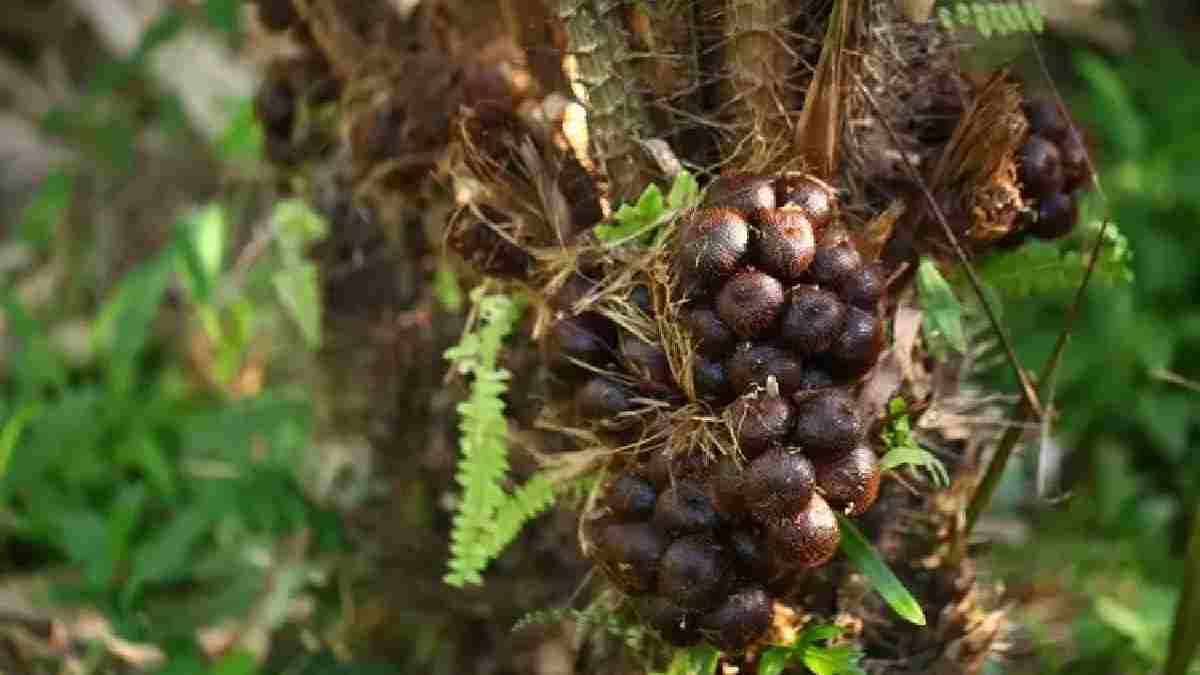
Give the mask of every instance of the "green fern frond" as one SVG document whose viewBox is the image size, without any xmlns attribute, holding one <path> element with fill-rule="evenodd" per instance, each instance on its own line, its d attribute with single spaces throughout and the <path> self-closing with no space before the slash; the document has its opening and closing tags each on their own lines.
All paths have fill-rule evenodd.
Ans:
<svg viewBox="0 0 1200 675">
<path fill-rule="evenodd" d="M 488 295 L 481 287 L 470 294 L 479 316 L 479 329 L 465 333 L 459 344 L 446 352 L 446 357 L 460 373 L 472 379 L 468 399 L 458 405 L 461 454 L 455 479 L 462 489 L 461 501 L 454 519 L 449 569 L 444 581 L 453 586 L 482 583 L 481 571 L 516 534 L 523 522 L 548 504 L 547 488 L 535 479 L 515 497 L 510 497 L 502 486 L 508 474 L 508 428 L 503 400 L 511 375 L 497 364 L 505 340 L 521 315 L 524 304 L 506 295 Z"/>
<path fill-rule="evenodd" d="M 586 626 L 602 630 L 612 637 L 636 648 L 646 638 L 646 628 L 636 621 L 610 606 L 603 598 L 599 598 L 583 610 L 568 608 L 538 610 L 525 614 L 513 627 L 514 632 L 536 625 L 546 625 L 555 624 L 568 620 L 573 620 L 582 627 Z"/>
<path fill-rule="evenodd" d="M 1044 30 L 1045 19 L 1041 9 L 1034 2 L 1024 1 L 1005 1 L 989 2 L 981 0 L 971 0 L 957 3 L 950 7 L 943 6 L 938 9 L 939 20 L 947 30 L 955 30 L 961 28 L 972 28 L 985 38 L 1021 33 L 1040 33 Z"/>
<path fill-rule="evenodd" d="M 524 524 L 542 513 L 554 503 L 557 491 L 556 484 L 542 474 L 536 474 L 512 494 L 497 510 L 495 516 L 495 529 L 493 535 L 492 550 L 498 553 L 508 546 L 518 533 Z"/>
<path fill-rule="evenodd" d="M 1003 297 L 1013 298 L 1074 292 L 1082 281 L 1090 259 L 1090 254 L 1100 230 L 1100 223 L 1093 221 L 1079 227 L 1077 232 L 1061 242 L 1051 243 L 1031 242 L 1013 251 L 990 258 L 981 265 L 980 272 L 985 281 Z M 1110 286 L 1121 286 L 1133 281 L 1132 252 L 1127 240 L 1114 223 L 1110 224 L 1105 233 L 1094 275 L 1094 282 Z"/>
</svg>

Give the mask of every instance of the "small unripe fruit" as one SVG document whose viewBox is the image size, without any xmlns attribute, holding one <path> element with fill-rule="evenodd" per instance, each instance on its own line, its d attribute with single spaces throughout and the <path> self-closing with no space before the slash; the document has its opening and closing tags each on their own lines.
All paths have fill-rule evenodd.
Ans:
<svg viewBox="0 0 1200 675">
<path fill-rule="evenodd" d="M 744 580 L 764 580 L 769 579 L 771 572 L 763 535 L 758 530 L 743 527 L 730 532 L 725 538 L 725 544 L 733 563 L 735 576 Z"/>
<path fill-rule="evenodd" d="M 850 451 L 860 443 L 865 432 L 865 426 L 854 400 L 842 390 L 832 389 L 809 395 L 797 394 L 795 427 L 791 439 L 815 460 L 826 461 Z"/>
<path fill-rule="evenodd" d="M 855 273 L 842 277 L 839 285 L 838 292 L 849 304 L 868 311 L 873 311 L 880 300 L 886 292 L 887 281 L 880 266 L 876 264 L 867 264 Z"/>
<path fill-rule="evenodd" d="M 1078 210 L 1075 200 L 1070 194 L 1058 193 L 1041 199 L 1038 205 L 1038 218 L 1029 226 L 1029 231 L 1036 237 L 1047 240 L 1060 238 L 1070 233 L 1078 217 Z"/>
<path fill-rule="evenodd" d="M 835 514 L 821 495 L 814 494 L 805 509 L 790 518 L 774 521 L 769 524 L 767 531 L 767 547 L 772 564 L 781 569 L 809 568 L 819 566 L 831 559 L 836 552 L 840 541 L 840 531 Z"/>
<path fill-rule="evenodd" d="M 658 592 L 685 609 L 692 610 L 704 610 L 715 604 L 724 588 L 728 567 L 728 562 L 721 546 L 708 533 L 683 537 L 673 542 L 664 553 L 660 563 L 657 588 Z"/>
<path fill-rule="evenodd" d="M 798 206 L 806 213 L 815 229 L 820 229 L 829 224 L 833 217 L 835 198 L 831 190 L 814 179 L 806 176 L 783 177 L 777 181 L 777 202 L 779 207 L 790 206 Z"/>
<path fill-rule="evenodd" d="M 738 440 L 739 447 L 747 458 L 754 458 L 763 451 L 773 442 L 782 441 L 792 429 L 794 420 L 794 412 L 791 404 L 782 397 L 760 392 L 761 393 L 744 395 L 726 409 L 726 416 Z"/>
<path fill-rule="evenodd" d="M 857 250 L 847 243 L 840 243 L 835 245 L 819 247 L 816 252 L 808 274 L 813 281 L 826 287 L 836 287 L 843 277 L 858 271 L 862 266 L 862 259 Z"/>
<path fill-rule="evenodd" d="M 801 452 L 789 452 L 782 449 L 773 449 L 763 454 L 750 463 L 743 476 L 746 504 L 752 518 L 761 523 L 789 517 L 806 507 L 815 487 L 815 472 L 811 461 Z"/>
<path fill-rule="evenodd" d="M 620 339 L 620 350 L 627 368 L 634 376 L 643 381 L 659 388 L 669 388 L 674 385 L 674 381 L 666 354 L 660 345 L 645 342 L 631 333 L 623 333 Z"/>
<path fill-rule="evenodd" d="M 788 395 L 799 388 L 803 373 L 801 361 L 792 353 L 767 344 L 742 343 L 726 363 L 726 373 L 735 392 L 739 394 L 749 393 L 754 386 L 765 388 L 769 377 L 775 376 L 781 394 Z"/>
<path fill-rule="evenodd" d="M 812 224 L 804 213 L 797 208 L 755 211 L 755 215 L 759 228 L 759 234 L 754 246 L 758 265 L 766 272 L 784 281 L 795 281 L 810 267 L 816 248 Z"/>
<path fill-rule="evenodd" d="M 682 315 L 682 322 L 697 342 L 698 348 L 701 352 L 712 357 L 720 357 L 730 352 L 736 343 L 736 336 L 733 332 L 718 316 L 712 308 L 704 306 L 687 309 Z"/>
<path fill-rule="evenodd" d="M 843 330 L 833 344 L 829 353 L 839 369 L 849 376 L 863 375 L 873 367 L 883 349 L 883 325 L 874 313 L 870 313 L 856 307 L 849 307 Z"/>
<path fill-rule="evenodd" d="M 674 536 L 678 536 L 703 532 L 715 529 L 720 523 L 711 499 L 698 481 L 686 479 L 678 479 L 660 494 L 653 517 L 653 525 L 661 531 Z"/>
<path fill-rule="evenodd" d="M 779 335 L 781 341 L 789 347 L 804 354 L 814 354 L 828 350 L 843 328 L 846 314 L 846 306 L 834 293 L 811 286 L 800 286 L 791 291 L 788 306 L 781 319 Z"/>
<path fill-rule="evenodd" d="M 707 206 L 724 207 L 749 212 L 759 208 L 768 209 L 776 207 L 776 195 L 772 179 L 764 176 L 739 174 L 720 177 L 707 187 L 705 202 Z"/>
<path fill-rule="evenodd" d="M 579 367 L 572 359 L 600 367 L 611 358 L 611 349 L 589 317 L 572 317 L 560 320 L 551 327 L 545 339 L 547 361 L 555 372 L 563 375 L 576 374 L 588 374 L 586 370 Z"/>
<path fill-rule="evenodd" d="M 619 414 L 634 409 L 635 405 L 632 400 L 632 393 L 624 386 L 608 378 L 602 376 L 598 376 L 589 380 L 576 394 L 575 399 L 576 409 L 579 416 L 585 419 L 600 420 L 616 418 Z"/>
<path fill-rule="evenodd" d="M 605 500 L 605 503 L 619 519 L 631 521 L 641 521 L 648 520 L 653 514 L 656 502 L 657 492 L 652 484 L 647 479 L 628 472 L 623 472 L 616 477 L 609 486 Z"/>
<path fill-rule="evenodd" d="M 1057 141 L 1064 137 L 1067 131 L 1067 123 L 1055 102 L 1042 99 L 1026 101 L 1024 108 L 1029 124 L 1031 133 L 1043 136 L 1049 139 Z"/>
<path fill-rule="evenodd" d="M 816 480 L 826 500 L 832 507 L 843 511 L 846 515 L 855 516 L 865 513 L 877 498 L 881 477 L 880 467 L 873 451 L 865 446 L 858 446 L 846 454 L 828 461 L 816 463 Z"/>
<path fill-rule="evenodd" d="M 685 610 L 667 598 L 655 595 L 639 598 L 635 604 L 635 610 L 642 620 L 653 629 L 657 631 L 664 641 L 675 647 L 685 647 L 693 645 L 700 640 L 698 617 L 694 614 Z"/>
<path fill-rule="evenodd" d="M 751 339 L 761 334 L 771 327 L 783 309 L 784 301 L 784 290 L 782 284 L 773 277 L 753 269 L 749 269 L 738 273 L 723 286 L 717 299 L 717 312 L 721 319 L 738 335 L 744 339 Z"/>
<path fill-rule="evenodd" d="M 688 291 L 697 293 L 717 287 L 737 270 L 748 252 L 750 235 L 748 222 L 737 212 L 727 209 L 706 209 L 696 213 L 682 236 L 678 259 L 681 278 Z"/>
<path fill-rule="evenodd" d="M 667 539 L 647 523 L 615 523 L 602 528 L 599 538 L 599 561 L 611 581 L 624 592 L 635 595 L 651 592 L 656 585 L 660 561 L 669 543 Z"/>
<path fill-rule="evenodd" d="M 1020 179 L 1026 192 L 1037 197 L 1043 197 L 1060 191 L 1064 183 L 1064 177 L 1061 157 L 1058 147 L 1048 139 L 1038 135 L 1031 135 L 1021 147 L 1018 154 Z"/>
<path fill-rule="evenodd" d="M 1079 132 L 1073 129 L 1068 132 L 1059 146 L 1062 161 L 1064 177 L 1064 192 L 1073 192 L 1086 186 L 1091 177 L 1086 146 Z"/>
<path fill-rule="evenodd" d="M 741 589 L 727 597 L 719 606 L 702 617 L 700 623 L 702 633 L 715 645 L 726 652 L 739 652 L 744 650 L 764 635 L 771 626 L 773 611 L 771 598 L 762 588 L 754 586 Z"/>
<path fill-rule="evenodd" d="M 695 354 L 693 362 L 693 382 L 697 396 L 702 399 L 718 401 L 724 401 L 733 397 L 733 390 L 730 384 L 724 364 L 719 361 L 711 360 L 701 354 Z"/>
</svg>

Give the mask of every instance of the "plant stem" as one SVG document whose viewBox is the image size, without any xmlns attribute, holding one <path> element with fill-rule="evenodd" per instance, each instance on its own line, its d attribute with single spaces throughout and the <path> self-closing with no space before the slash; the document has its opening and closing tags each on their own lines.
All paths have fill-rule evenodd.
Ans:
<svg viewBox="0 0 1200 675">
<path fill-rule="evenodd" d="M 650 124 L 641 96 L 637 90 L 633 57 L 620 21 L 620 3 L 613 0 L 558 0 L 558 15 L 566 27 L 568 40 L 567 53 L 576 60 L 575 72 L 570 74 L 573 88 L 588 109 L 588 128 L 593 159 L 610 181 L 610 197 L 615 202 L 632 202 L 649 181 L 650 166 L 637 140 L 646 137 Z"/>
<path fill-rule="evenodd" d="M 1192 511 L 1192 526 L 1185 561 L 1185 568 L 1182 588 L 1176 611 L 1165 669 L 1166 675 L 1185 675 L 1200 645 L 1200 505 Z"/>
</svg>

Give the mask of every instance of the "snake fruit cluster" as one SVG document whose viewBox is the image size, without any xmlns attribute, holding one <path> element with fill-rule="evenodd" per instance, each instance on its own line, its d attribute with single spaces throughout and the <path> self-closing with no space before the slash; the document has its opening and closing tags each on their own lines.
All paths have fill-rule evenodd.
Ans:
<svg viewBox="0 0 1200 675">
<path fill-rule="evenodd" d="M 1030 100 L 1024 107 L 1031 131 L 1018 152 L 1020 178 L 1023 195 L 1032 199 L 1033 209 L 1027 217 L 1025 231 L 1041 239 L 1058 239 L 1070 233 L 1078 219 L 1077 196 L 1091 178 L 1086 145 L 1079 132 L 1053 102 L 1045 100 Z"/>
<path fill-rule="evenodd" d="M 835 197 L 825 185 L 808 177 L 726 176 L 709 188 L 705 205 L 686 219 L 673 246 L 677 301 L 683 305 L 682 321 L 694 347 L 690 394 L 660 344 L 645 342 L 596 312 L 561 318 L 548 333 L 550 367 L 579 382 L 573 408 L 578 417 L 614 430 L 639 421 L 646 399 L 664 406 L 687 399 L 725 420 L 734 449 L 718 459 L 688 447 L 663 447 L 619 469 L 605 486 L 598 517 L 591 523 L 597 564 L 614 585 L 634 598 L 635 610 L 671 644 L 686 645 L 705 639 L 728 651 L 742 650 L 763 636 L 771 624 L 774 589 L 797 571 L 822 565 L 833 557 L 841 540 L 835 510 L 859 516 L 875 501 L 881 476 L 876 456 L 865 440 L 867 424 L 850 389 L 875 364 L 884 343 L 880 307 L 886 284 L 881 269 L 864 261 L 853 242 L 833 228 Z M 640 286 L 628 300 L 644 314 L 655 316 L 650 293 Z M 560 306 L 569 306 L 587 290 L 586 280 L 562 287 Z"/>
</svg>

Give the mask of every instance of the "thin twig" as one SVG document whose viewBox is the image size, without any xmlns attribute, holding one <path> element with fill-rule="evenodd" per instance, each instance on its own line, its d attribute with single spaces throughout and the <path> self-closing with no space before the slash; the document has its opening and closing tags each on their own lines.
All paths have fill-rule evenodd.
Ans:
<svg viewBox="0 0 1200 675">
<path fill-rule="evenodd" d="M 1194 659 L 1200 640 L 1200 584 L 1200 511 L 1193 510 L 1192 519 L 1193 523 L 1189 539 L 1183 585 L 1176 610 L 1165 669 L 1166 675 L 1184 675 Z"/>
<path fill-rule="evenodd" d="M 1009 363 L 1020 384 L 1025 403 L 1039 421 L 1043 418 L 1043 411 L 1039 401 L 1036 389 L 1021 365 L 1013 347 L 985 293 L 978 275 L 940 208 L 927 183 L 913 165 L 905 153 L 897 135 L 873 96 L 860 79 L 858 81 L 858 86 L 898 152 L 910 177 L 919 187 L 935 218 L 943 229 L 945 235 L 951 244 L 985 313 L 1005 352 Z"/>
<path fill-rule="evenodd" d="M 1194 392 L 1200 393 L 1200 382 L 1188 379 L 1181 375 L 1163 368 L 1150 370 L 1149 375 L 1154 379 L 1180 386 Z"/>
</svg>

